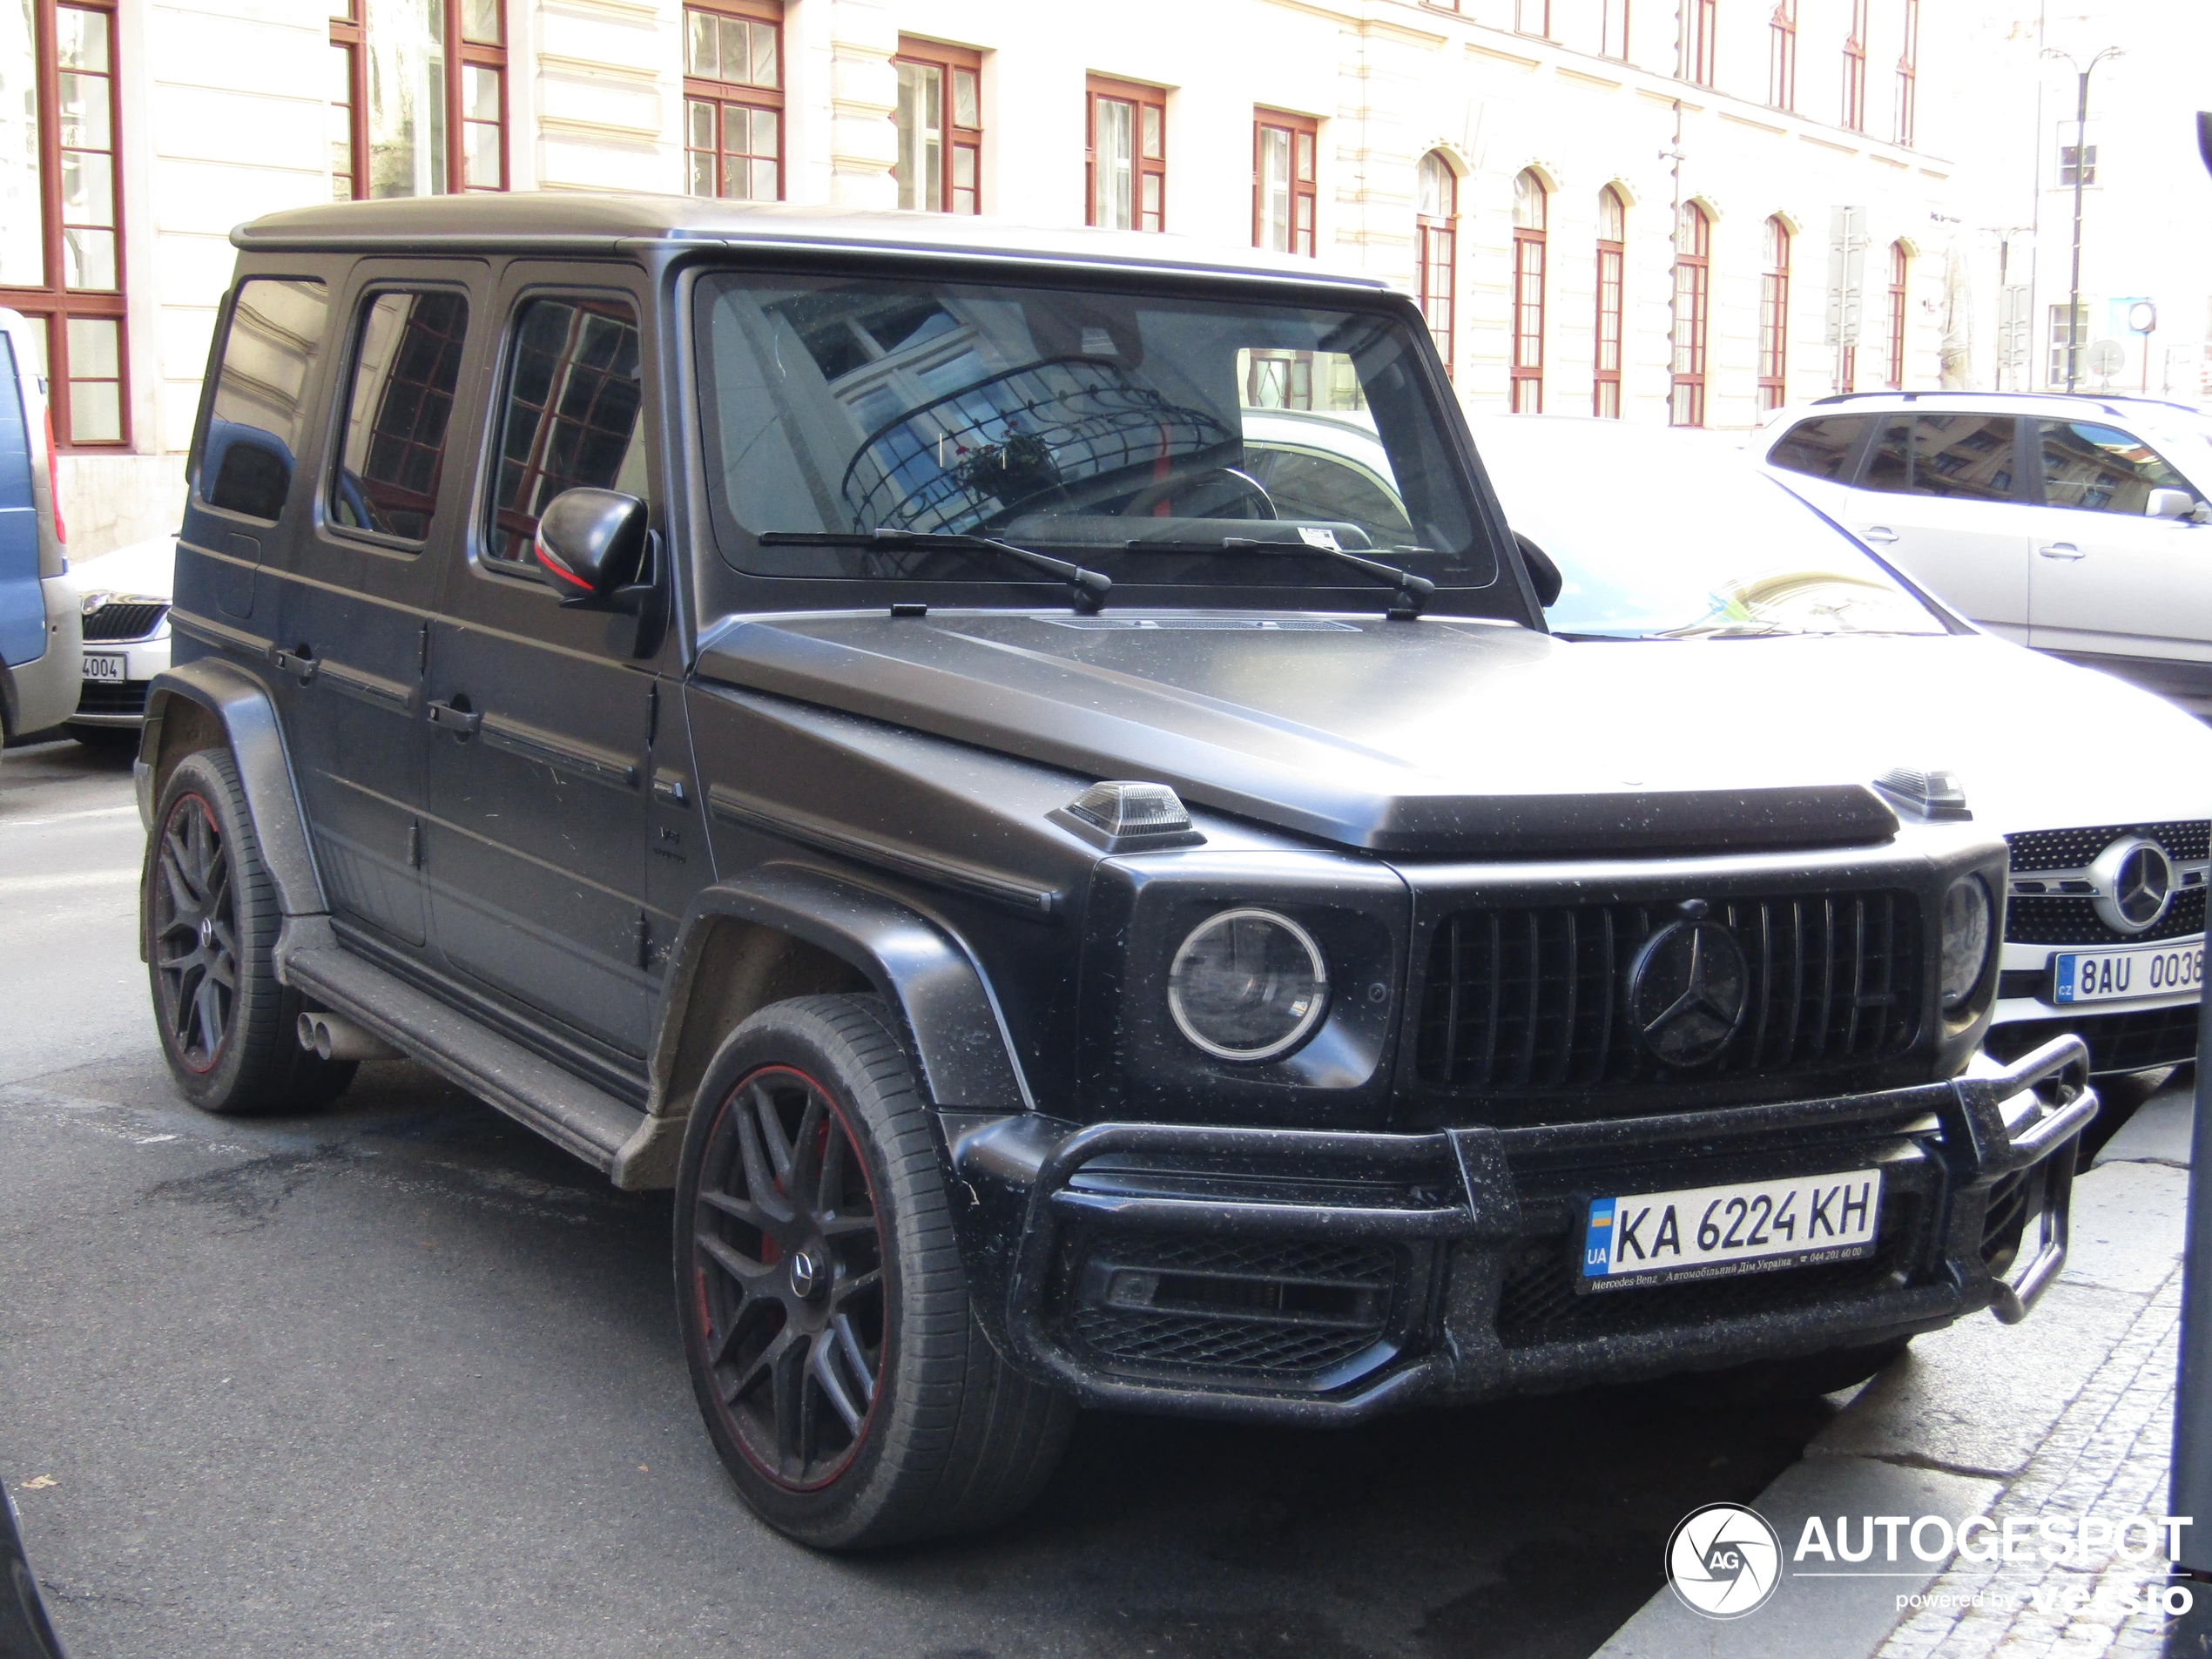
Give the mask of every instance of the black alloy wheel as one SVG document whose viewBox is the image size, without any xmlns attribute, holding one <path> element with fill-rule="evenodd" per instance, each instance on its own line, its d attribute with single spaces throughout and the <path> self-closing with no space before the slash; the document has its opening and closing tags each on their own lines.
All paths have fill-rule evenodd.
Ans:
<svg viewBox="0 0 2212 1659">
<path fill-rule="evenodd" d="M 229 847 L 210 806 L 199 794 L 188 792 L 176 798 L 162 826 L 156 852 L 152 898 L 153 966 L 160 992 L 157 999 L 171 1053 L 190 1071 L 204 1075 L 215 1068 L 233 1025 L 239 987 L 238 934 Z"/>
<path fill-rule="evenodd" d="M 873 1412 L 884 1358 L 885 1291 L 881 1222 L 864 1160 L 843 1114 L 819 1083 L 792 1066 L 769 1065 L 752 1073 L 725 1098 L 705 1150 L 693 1223 L 692 1271 L 711 1368 L 729 1432 L 749 1460 L 769 1480 L 794 1493 L 818 1489 L 837 1478 L 859 1450 Z"/>
</svg>

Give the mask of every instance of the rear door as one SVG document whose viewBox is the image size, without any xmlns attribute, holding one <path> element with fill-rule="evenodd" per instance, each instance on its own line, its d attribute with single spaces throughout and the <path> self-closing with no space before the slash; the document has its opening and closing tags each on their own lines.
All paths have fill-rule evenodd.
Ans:
<svg viewBox="0 0 2212 1659">
<path fill-rule="evenodd" d="M 2013 415 L 1946 411 L 1881 416 L 1857 483 L 1838 516 L 1852 532 L 1955 610 L 2000 635 L 2025 643 L 2029 627 L 2029 545 L 2034 512 L 2027 503 L 2022 483 L 2021 423 Z"/>
<path fill-rule="evenodd" d="M 2146 511 L 2152 489 L 2182 489 L 2202 508 L 2206 494 L 2138 433 L 2103 421 L 2044 420 L 2033 423 L 2040 504 L 2030 509 L 2034 523 L 2030 644 L 2063 655 L 2096 660 L 2132 679 L 2202 706 L 2212 703 L 2212 526 L 2182 519 L 2149 517 Z"/>
<path fill-rule="evenodd" d="M 642 1063 L 658 992 L 659 953 L 645 909 L 649 784 L 658 705 L 654 660 L 635 656 L 638 624 L 631 617 L 566 608 L 530 556 L 537 514 L 563 489 L 588 484 L 648 497 L 649 423 L 639 322 L 647 307 L 627 268 L 516 264 L 502 279 L 496 307 L 503 330 L 466 556 L 449 572 L 430 644 L 429 894 L 435 938 L 447 967 L 550 1024 L 591 1038 L 619 1074 Z"/>
</svg>

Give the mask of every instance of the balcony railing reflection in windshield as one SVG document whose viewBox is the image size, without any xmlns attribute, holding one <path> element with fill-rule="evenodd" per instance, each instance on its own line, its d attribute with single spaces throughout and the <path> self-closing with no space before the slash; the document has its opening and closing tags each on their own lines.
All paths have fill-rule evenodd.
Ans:
<svg viewBox="0 0 2212 1659">
<path fill-rule="evenodd" d="M 1100 483 L 1126 475 L 1130 489 L 1170 475 L 1178 462 L 1236 443 L 1234 434 L 1203 410 L 1171 404 L 1155 388 L 1137 383 L 1120 364 L 1073 355 L 1044 360 L 985 378 L 900 415 L 867 436 L 846 469 L 840 489 L 859 532 L 880 528 L 970 532 L 1056 495 L 1071 511 L 1085 510 L 1112 492 Z"/>
</svg>

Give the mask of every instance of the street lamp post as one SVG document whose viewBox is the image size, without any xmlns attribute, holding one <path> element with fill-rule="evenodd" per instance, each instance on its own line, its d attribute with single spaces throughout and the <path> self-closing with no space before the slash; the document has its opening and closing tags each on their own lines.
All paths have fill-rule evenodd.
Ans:
<svg viewBox="0 0 2212 1659">
<path fill-rule="evenodd" d="M 2086 122 L 2090 77 L 2096 65 L 2107 57 L 2121 55 L 2121 48 L 2106 46 L 2091 57 L 2087 66 L 2078 64 L 2071 54 L 2055 48 L 2047 48 L 2045 55 L 2061 58 L 2076 71 L 2078 85 L 2074 174 L 2071 268 L 2069 298 L 2066 390 L 2070 394 L 2075 390 L 2079 365 L 2080 312 L 2080 292 L 2083 190 L 2087 165 Z"/>
</svg>

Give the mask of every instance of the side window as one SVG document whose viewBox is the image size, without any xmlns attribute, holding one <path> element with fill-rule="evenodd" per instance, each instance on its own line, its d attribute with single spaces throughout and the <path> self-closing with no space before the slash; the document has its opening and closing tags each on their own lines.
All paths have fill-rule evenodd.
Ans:
<svg viewBox="0 0 2212 1659">
<path fill-rule="evenodd" d="M 335 523 L 417 543 L 428 540 L 435 503 L 467 324 L 467 301 L 457 293 L 434 291 L 377 293 L 365 301 L 347 393 L 345 436 L 331 487 L 330 514 Z"/>
<path fill-rule="evenodd" d="M 328 302 L 326 287 L 320 280 L 253 279 L 240 284 L 223 345 L 199 455 L 191 469 L 194 490 L 207 505 L 266 522 L 280 518 L 287 496 L 304 419 L 303 398 L 327 331 Z"/>
<path fill-rule="evenodd" d="M 1870 490 L 1989 501 L 2013 501 L 2016 423 L 2013 417 L 1958 414 L 1892 418 L 1885 421 L 1869 460 L 1863 488 Z"/>
<path fill-rule="evenodd" d="M 628 299 L 550 297 L 527 300 L 517 314 L 507 379 L 499 403 L 499 462 L 493 489 L 489 556 L 526 563 L 539 516 L 554 497 L 571 487 L 598 487 L 644 496 L 647 468 L 641 432 L 640 335 L 636 311 Z"/>
<path fill-rule="evenodd" d="M 1874 417 L 1865 415 L 1818 417 L 1797 423 L 1770 450 L 1767 459 L 1771 465 L 1817 478 L 1848 482 L 1851 462 L 1858 444 Z"/>
<path fill-rule="evenodd" d="M 2039 421 L 2039 441 L 2045 502 L 2052 506 L 2140 516 L 2145 513 L 2150 491 L 2156 489 L 2181 489 L 2201 502 L 2203 496 L 2143 442 L 2120 429 L 2086 422 Z"/>
</svg>

